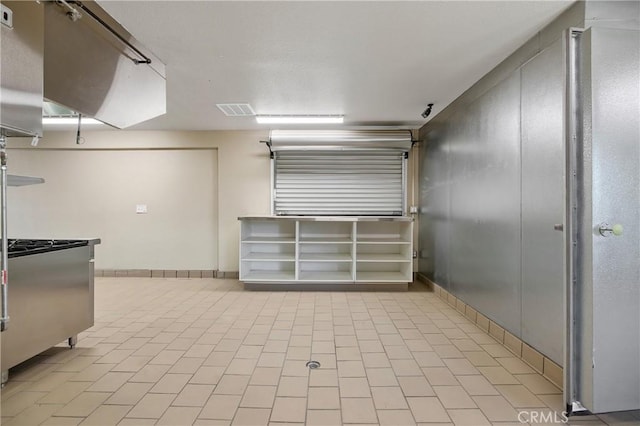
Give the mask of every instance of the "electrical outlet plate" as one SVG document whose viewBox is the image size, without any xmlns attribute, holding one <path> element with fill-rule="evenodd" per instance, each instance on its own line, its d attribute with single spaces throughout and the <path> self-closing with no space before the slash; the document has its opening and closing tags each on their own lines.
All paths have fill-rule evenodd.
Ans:
<svg viewBox="0 0 640 426">
<path fill-rule="evenodd" d="M 139 204 L 137 205 L 136 206 L 136 214 L 146 214 L 147 212 L 147 205 L 145 204 Z"/>
<path fill-rule="evenodd" d="M 418 212 L 418 207 L 416 206 L 410 206 L 410 214 L 417 214 Z"/>
<path fill-rule="evenodd" d="M 2 3 L 1 8 L 0 16 L 2 24 L 3 25 L 9 28 L 13 28 L 13 21 L 12 10 L 3 4 Z"/>
</svg>

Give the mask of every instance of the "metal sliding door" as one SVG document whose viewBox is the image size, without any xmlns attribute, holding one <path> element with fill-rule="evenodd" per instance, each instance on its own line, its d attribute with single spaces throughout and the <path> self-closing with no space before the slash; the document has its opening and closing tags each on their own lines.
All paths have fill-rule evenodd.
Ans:
<svg viewBox="0 0 640 426">
<path fill-rule="evenodd" d="M 406 152 L 381 149 L 379 150 L 359 150 L 355 151 L 323 150 L 278 151 L 274 153 L 274 186 L 273 190 L 274 214 L 279 215 L 402 215 L 405 209 Z"/>
</svg>

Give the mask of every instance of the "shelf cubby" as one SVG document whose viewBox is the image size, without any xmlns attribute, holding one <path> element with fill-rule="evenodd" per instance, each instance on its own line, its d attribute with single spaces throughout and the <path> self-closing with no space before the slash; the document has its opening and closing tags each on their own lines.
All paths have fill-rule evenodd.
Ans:
<svg viewBox="0 0 640 426">
<path fill-rule="evenodd" d="M 343 283 L 347 283 L 353 282 L 353 277 L 350 272 L 342 271 L 314 271 L 312 272 L 300 272 L 298 280 L 302 282 L 321 282 L 334 283 L 338 282 Z"/>
<path fill-rule="evenodd" d="M 254 260 L 243 260 L 241 263 L 241 270 L 240 279 L 244 281 L 251 281 L 255 280 L 264 281 L 291 281 L 295 280 L 295 261 Z"/>
<path fill-rule="evenodd" d="M 353 250 L 352 244 L 329 243 L 301 244 L 299 246 L 299 261 L 302 262 L 312 261 L 323 262 L 352 262 L 353 258 L 352 254 Z"/>
<path fill-rule="evenodd" d="M 275 282 L 273 283 L 295 281 L 295 273 L 293 270 L 289 271 L 273 271 L 256 270 L 248 272 L 241 277 L 241 281 L 251 282 L 255 281 L 264 282 Z"/>
<path fill-rule="evenodd" d="M 265 243 L 261 243 L 245 242 L 242 243 L 241 250 L 241 260 L 248 261 L 295 261 L 295 244 Z"/>
<path fill-rule="evenodd" d="M 378 244 L 405 244 L 410 245 L 412 241 L 411 228 L 410 223 L 406 222 L 382 221 L 377 222 L 364 222 L 358 223 L 357 232 L 357 240 L 359 243 Z"/>
<path fill-rule="evenodd" d="M 289 221 L 267 220 L 250 221 L 243 224 L 241 231 L 241 241 L 248 243 L 287 243 L 294 244 L 296 233 L 296 223 Z"/>
<path fill-rule="evenodd" d="M 300 244 L 312 243 L 313 244 L 350 244 L 353 242 L 354 226 L 354 222 L 325 221 L 312 221 L 306 222 L 304 221 L 299 223 L 299 240 Z"/>
<path fill-rule="evenodd" d="M 324 282 L 336 281 L 349 282 L 353 282 L 352 262 L 301 262 L 299 265 L 298 279 L 301 281 Z"/>
<path fill-rule="evenodd" d="M 380 244 L 365 242 L 358 242 L 357 247 L 357 262 L 396 262 L 411 261 L 412 257 L 411 247 L 410 244 L 401 243 L 391 244 Z"/>
<path fill-rule="evenodd" d="M 353 259 L 350 253 L 300 253 L 299 258 L 299 262 L 352 262 Z"/>
<path fill-rule="evenodd" d="M 373 283 L 378 282 L 392 282 L 396 281 L 407 282 L 411 282 L 411 262 L 404 261 L 396 262 L 389 261 L 383 262 L 362 262 L 358 261 L 356 265 L 356 272 L 355 276 L 356 282 L 369 282 Z"/>
</svg>

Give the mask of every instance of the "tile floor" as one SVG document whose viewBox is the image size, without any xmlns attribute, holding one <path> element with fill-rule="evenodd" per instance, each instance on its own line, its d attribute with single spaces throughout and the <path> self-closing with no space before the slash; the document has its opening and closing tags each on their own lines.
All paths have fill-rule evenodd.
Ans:
<svg viewBox="0 0 640 426">
<path fill-rule="evenodd" d="M 423 424 L 488 425 L 526 424 L 518 420 L 531 419 L 531 413 L 558 414 L 563 409 L 561 391 L 420 284 L 414 284 L 408 292 L 248 292 L 235 280 L 193 279 L 96 278 L 96 326 L 81 335 L 74 351 L 60 345 L 11 371 L 11 380 L 2 391 L 2 425 L 229 425 L 323 425 L 356 424 L 403 425 Z M 572 424 L 640 424 L 640 411 L 570 420 Z M 321 362 L 320 368 L 311 371 L 304 365 L 311 359 Z"/>
</svg>

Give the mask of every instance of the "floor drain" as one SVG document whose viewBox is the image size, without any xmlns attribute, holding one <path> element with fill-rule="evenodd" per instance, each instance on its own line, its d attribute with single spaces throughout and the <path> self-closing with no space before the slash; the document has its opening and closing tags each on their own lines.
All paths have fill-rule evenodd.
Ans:
<svg viewBox="0 0 640 426">
<path fill-rule="evenodd" d="M 306 363 L 306 366 L 311 369 L 315 369 L 319 367 L 320 367 L 320 363 L 317 361 L 313 361 L 313 360 Z"/>
</svg>

